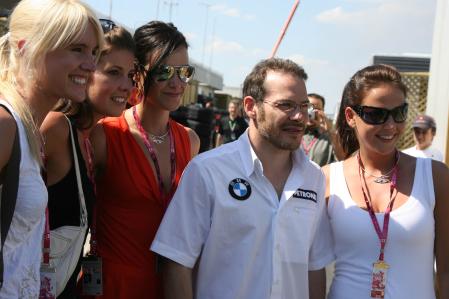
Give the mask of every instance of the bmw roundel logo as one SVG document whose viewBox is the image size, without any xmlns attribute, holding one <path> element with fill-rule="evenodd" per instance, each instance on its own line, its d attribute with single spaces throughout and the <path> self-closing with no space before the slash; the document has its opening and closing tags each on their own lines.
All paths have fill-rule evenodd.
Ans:
<svg viewBox="0 0 449 299">
<path fill-rule="evenodd" d="M 249 198 L 251 194 L 251 187 L 249 183 L 245 180 L 241 178 L 237 178 L 232 180 L 229 184 L 228 188 L 230 195 L 234 198 L 238 200 L 245 200 Z"/>
</svg>

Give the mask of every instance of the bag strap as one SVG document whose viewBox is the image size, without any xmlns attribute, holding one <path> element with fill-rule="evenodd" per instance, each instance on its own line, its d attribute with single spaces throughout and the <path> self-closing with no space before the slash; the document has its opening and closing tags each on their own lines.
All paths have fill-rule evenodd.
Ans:
<svg viewBox="0 0 449 299">
<path fill-rule="evenodd" d="M 0 290 L 3 284 L 3 272 L 4 268 L 3 255 L 3 246 L 7 236 L 14 213 L 18 191 L 19 181 L 19 172 L 21 156 L 20 141 L 19 130 L 17 125 L 16 133 L 10 158 L 6 166 L 5 179 L 1 190 L 0 213 L 1 246 L 0 247 L 1 254 L 0 261 Z M 4 107 L 6 111 L 12 115 L 12 113 L 9 108 L 2 104 L 0 106 Z"/>
<path fill-rule="evenodd" d="M 80 226 L 84 226 L 83 227 L 87 225 L 87 211 L 85 202 L 85 198 L 82 186 L 82 182 L 80 172 L 77 151 L 75 145 L 75 138 L 72 126 L 70 119 L 66 116 L 65 116 L 68 122 L 70 133 L 74 163 L 76 174 L 77 183 L 80 205 Z"/>
</svg>

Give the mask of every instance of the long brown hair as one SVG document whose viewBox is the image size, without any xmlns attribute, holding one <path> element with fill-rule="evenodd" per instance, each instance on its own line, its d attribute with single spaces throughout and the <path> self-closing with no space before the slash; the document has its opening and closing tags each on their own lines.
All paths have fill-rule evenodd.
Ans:
<svg viewBox="0 0 449 299">
<path fill-rule="evenodd" d="M 339 112 L 337 117 L 336 128 L 339 141 L 345 153 L 346 158 L 359 149 L 359 144 L 354 131 L 346 122 L 345 111 L 346 108 L 361 104 L 368 91 L 383 84 L 388 84 L 396 87 L 402 91 L 406 97 L 407 93 L 407 89 L 399 72 L 393 66 L 382 64 L 366 67 L 356 72 L 345 86 L 343 92 Z"/>
</svg>

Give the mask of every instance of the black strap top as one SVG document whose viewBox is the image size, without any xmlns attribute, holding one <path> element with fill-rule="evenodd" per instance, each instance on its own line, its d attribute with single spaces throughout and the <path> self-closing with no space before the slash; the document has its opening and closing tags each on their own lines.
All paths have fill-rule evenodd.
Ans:
<svg viewBox="0 0 449 299">
<path fill-rule="evenodd" d="M 80 206 L 77 185 L 76 173 L 73 161 L 72 145 L 69 137 L 71 160 L 71 168 L 64 178 L 62 178 L 59 182 L 47 187 L 48 193 L 48 204 L 50 225 L 50 229 L 52 230 L 65 225 L 80 226 Z M 80 172 L 88 215 L 89 226 L 90 225 L 92 216 L 92 211 L 95 198 L 93 186 L 87 175 L 87 170 L 85 162 L 81 152 L 80 147 L 76 133 L 76 127 L 75 123 L 72 119 L 71 121 L 74 134 L 75 146 L 77 152 Z"/>
</svg>

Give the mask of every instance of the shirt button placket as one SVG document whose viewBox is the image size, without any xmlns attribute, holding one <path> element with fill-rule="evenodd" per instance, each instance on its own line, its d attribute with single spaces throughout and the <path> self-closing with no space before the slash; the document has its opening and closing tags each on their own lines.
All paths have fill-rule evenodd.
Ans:
<svg viewBox="0 0 449 299">
<path fill-rule="evenodd" d="M 281 272 L 280 274 L 281 268 L 281 255 L 280 257 L 281 251 L 281 246 L 279 241 L 277 237 L 278 235 L 276 231 L 278 228 L 277 222 L 277 218 L 279 215 L 279 209 L 276 215 L 274 223 L 275 223 L 274 232 L 274 244 L 275 244 L 273 252 L 273 274 L 272 289 L 270 298 L 274 299 L 276 298 L 280 298 L 281 296 L 281 289 L 280 278 Z"/>
</svg>

